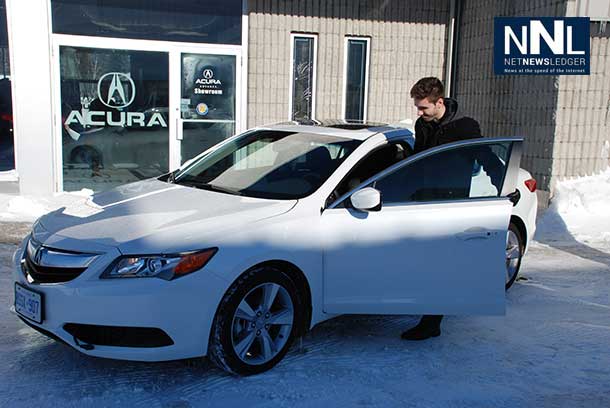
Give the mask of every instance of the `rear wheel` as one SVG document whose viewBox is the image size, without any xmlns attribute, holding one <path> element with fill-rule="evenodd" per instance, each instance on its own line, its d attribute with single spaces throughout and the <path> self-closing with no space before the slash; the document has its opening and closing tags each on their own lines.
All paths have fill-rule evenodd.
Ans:
<svg viewBox="0 0 610 408">
<path fill-rule="evenodd" d="M 506 254 L 506 277 L 505 290 L 508 290 L 513 284 L 517 277 L 520 267 L 524 251 L 523 239 L 517 226 L 511 222 L 507 233 Z"/>
<path fill-rule="evenodd" d="M 219 307 L 213 324 L 208 355 L 211 360 L 222 369 L 238 375 L 250 375 L 266 371 L 276 365 L 286 354 L 302 322 L 303 310 L 302 301 L 292 280 L 280 270 L 273 267 L 261 267 L 252 269 L 241 276 L 226 293 Z"/>
</svg>

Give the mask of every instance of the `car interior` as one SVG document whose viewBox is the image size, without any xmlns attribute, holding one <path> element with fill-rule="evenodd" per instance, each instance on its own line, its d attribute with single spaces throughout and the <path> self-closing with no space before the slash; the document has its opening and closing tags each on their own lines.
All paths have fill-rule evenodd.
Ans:
<svg viewBox="0 0 610 408">
<path fill-rule="evenodd" d="M 361 160 L 347 175 L 339 184 L 327 200 L 327 206 L 331 204 L 338 198 L 357 187 L 364 181 L 396 163 L 412 155 L 412 149 L 408 144 L 402 141 L 398 141 L 389 143 L 374 150 Z"/>
</svg>

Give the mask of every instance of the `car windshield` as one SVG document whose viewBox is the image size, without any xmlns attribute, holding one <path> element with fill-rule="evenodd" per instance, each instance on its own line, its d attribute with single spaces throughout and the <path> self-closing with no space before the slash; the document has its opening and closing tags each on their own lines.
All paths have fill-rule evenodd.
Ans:
<svg viewBox="0 0 610 408">
<path fill-rule="evenodd" d="M 296 132 L 269 130 L 259 130 L 246 133 L 232 141 L 204 156 L 194 163 L 179 171 L 170 180 L 177 184 L 227 193 L 260 198 L 279 199 L 296 199 L 306 197 L 318 189 L 337 168 L 358 146 L 361 142 L 356 140 L 326 135 Z"/>
</svg>

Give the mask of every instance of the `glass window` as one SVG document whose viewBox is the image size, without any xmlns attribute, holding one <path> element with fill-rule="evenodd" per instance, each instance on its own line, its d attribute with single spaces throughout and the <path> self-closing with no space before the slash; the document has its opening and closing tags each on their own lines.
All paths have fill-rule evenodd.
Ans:
<svg viewBox="0 0 610 408">
<path fill-rule="evenodd" d="M 195 157 L 204 151 L 217 144 L 229 137 L 235 134 L 235 124 L 228 122 L 187 121 L 182 123 L 183 131 L 183 138 L 181 142 L 181 162 L 183 163 Z"/>
<path fill-rule="evenodd" d="M 314 118 L 315 81 L 316 36 L 302 36 L 294 35 L 293 40 L 292 82 L 291 87 L 292 92 L 291 109 L 291 120 L 306 120 Z"/>
<path fill-rule="evenodd" d="M 390 143 L 382 147 L 376 149 L 370 153 L 355 166 L 339 184 L 328 200 L 326 204 L 330 204 L 343 195 L 349 192 L 370 178 L 396 163 L 406 158 L 411 153 L 411 149 L 406 145 L 399 142 L 394 143 Z"/>
<path fill-rule="evenodd" d="M 175 175 L 174 183 L 199 188 L 220 191 L 233 194 L 272 199 L 298 199 L 306 196 L 318 189 L 337 168 L 361 142 L 357 140 L 314 134 L 266 130 L 262 131 L 247 132 L 231 142 L 203 157 L 197 162 Z M 337 150 L 343 150 L 343 154 L 334 156 L 331 153 Z"/>
<path fill-rule="evenodd" d="M 398 203 L 436 201 L 457 200 L 480 197 L 498 197 L 501 191 L 510 152 L 511 142 L 488 145 L 479 145 L 456 148 L 431 155 L 416 161 L 377 181 L 373 186 L 381 192 L 383 204 Z"/>
<path fill-rule="evenodd" d="M 181 114 L 183 131 L 181 146 L 181 157 L 182 163 L 194 157 L 211 146 L 234 134 L 235 130 L 236 88 L 236 57 L 232 55 L 215 55 L 182 53 L 181 58 L 182 63 L 181 100 Z"/>
<path fill-rule="evenodd" d="M 14 169 L 15 165 L 14 158 L 14 142 L 13 129 L 12 100 L 9 59 L 9 51 L 7 29 L 7 21 L 5 0 L 0 0 L 0 171 L 5 171 Z"/>
<path fill-rule="evenodd" d="M 365 120 L 365 106 L 367 87 L 367 69 L 368 39 L 363 39 L 347 38 L 347 48 L 345 88 L 345 120 Z"/>
<path fill-rule="evenodd" d="M 158 40 L 202 43 L 241 44 L 242 0 L 182 0 L 178 1 L 168 0 L 51 0 L 53 33 L 123 38 Z"/>
<path fill-rule="evenodd" d="M 182 54 L 182 83 L 181 118 L 186 119 L 225 120 L 235 120 L 236 64 L 236 56 L 230 55 Z"/>
<path fill-rule="evenodd" d="M 69 47 L 61 46 L 60 51 L 60 68 L 64 191 L 79 190 L 84 187 L 98 191 L 136 180 L 157 176 L 168 171 L 169 136 L 168 132 L 169 72 L 169 58 L 167 53 L 157 52 Z"/>
</svg>

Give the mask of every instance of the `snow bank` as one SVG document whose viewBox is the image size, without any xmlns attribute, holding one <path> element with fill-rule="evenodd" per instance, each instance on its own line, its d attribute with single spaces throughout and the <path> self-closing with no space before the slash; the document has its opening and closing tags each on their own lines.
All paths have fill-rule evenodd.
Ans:
<svg viewBox="0 0 610 408">
<path fill-rule="evenodd" d="M 7 194 L 0 194 L 0 221 L 11 222 L 32 222 L 42 215 L 49 212 L 76 202 L 87 200 L 85 199 L 94 193 L 89 189 L 83 189 L 76 192 L 60 193 L 50 197 L 43 198 L 37 197 L 19 196 Z"/>
<path fill-rule="evenodd" d="M 608 247 L 610 243 L 610 167 L 604 172 L 598 175 L 585 177 L 559 182 L 556 187 L 555 194 L 550 207 L 541 218 L 538 223 L 536 240 L 544 242 L 565 243 L 569 244 L 575 240 L 598 247 Z"/>
</svg>

